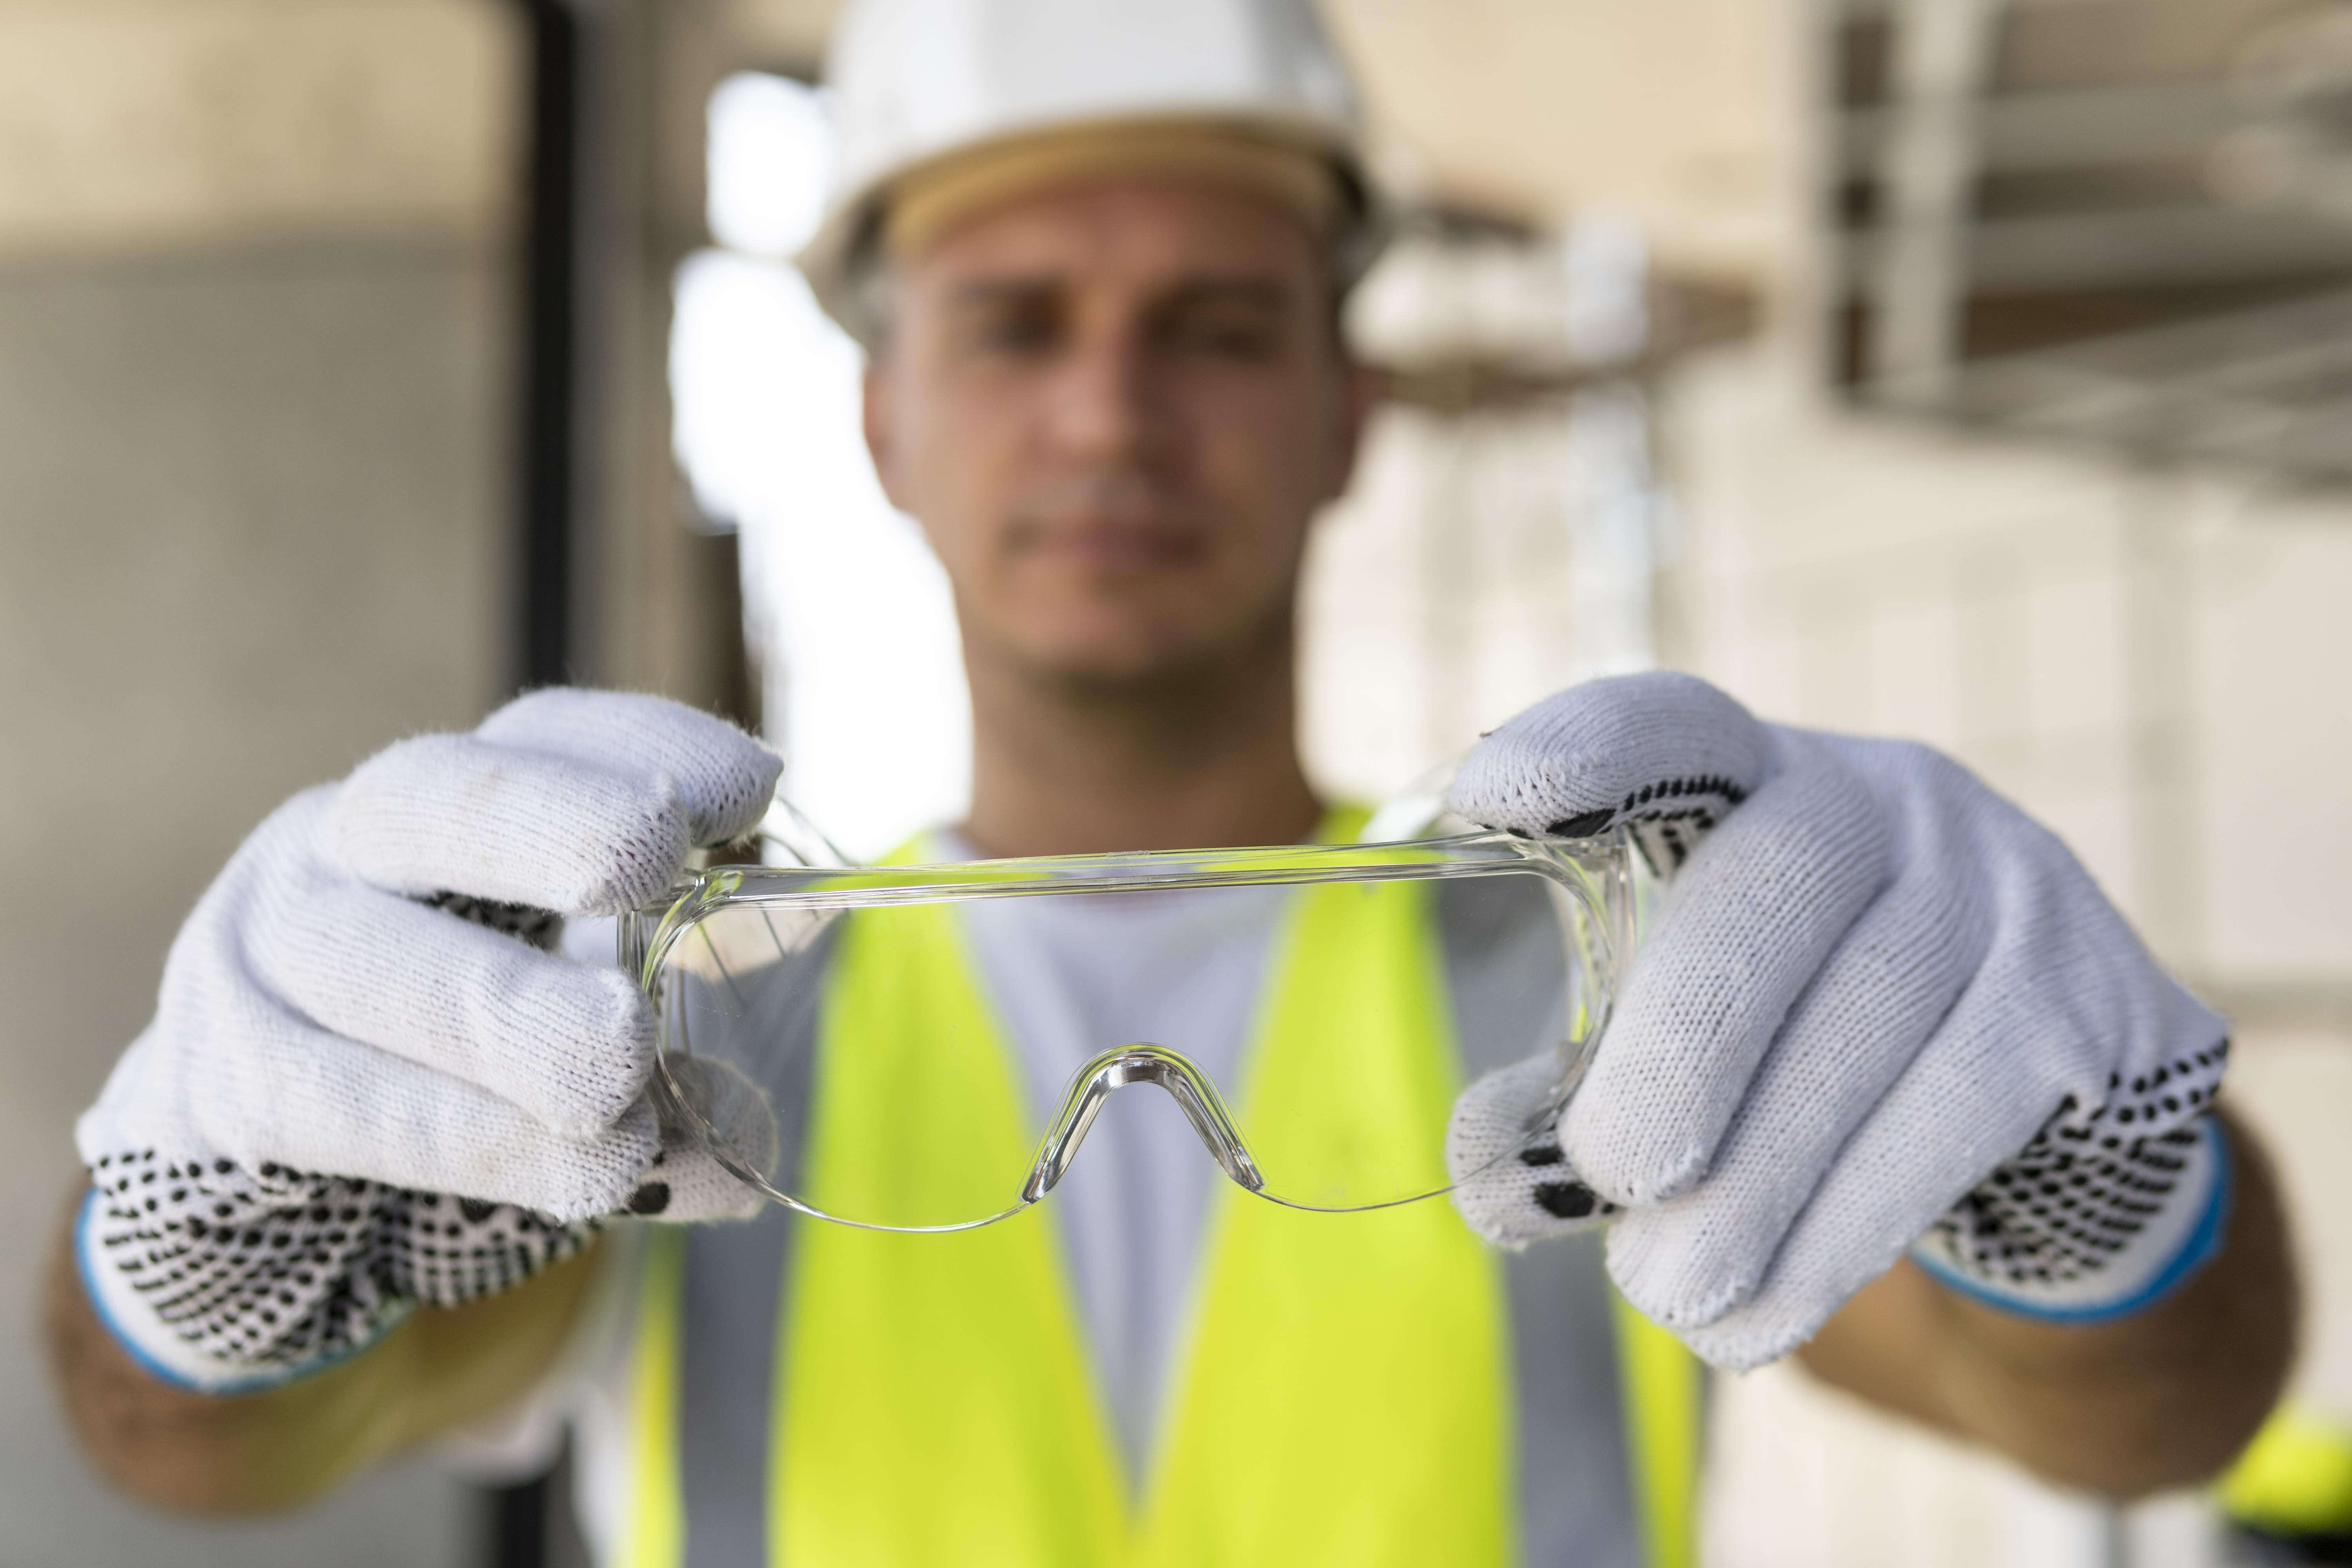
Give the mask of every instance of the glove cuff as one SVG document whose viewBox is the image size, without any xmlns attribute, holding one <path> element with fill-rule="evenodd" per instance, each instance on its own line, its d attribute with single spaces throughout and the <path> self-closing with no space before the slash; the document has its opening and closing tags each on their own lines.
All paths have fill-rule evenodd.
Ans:
<svg viewBox="0 0 2352 1568">
<path fill-rule="evenodd" d="M 450 1307 L 501 1291 L 586 1247 L 595 1222 L 564 1225 L 515 1207 L 264 1165 L 251 1173 L 226 1158 L 203 1162 L 142 1152 L 100 1157 L 76 1226 L 76 1253 L 88 1296 L 114 1337 L 155 1376 L 179 1386 L 218 1394 L 265 1389 L 312 1373 L 374 1344 L 419 1301 Z"/>
<path fill-rule="evenodd" d="M 2042 1138 L 1970 1194 L 1910 1248 L 1915 1262 L 1945 1287 L 2010 1313 L 2053 1321 L 2084 1324 L 2116 1320 L 2150 1307 L 2192 1275 L 2220 1250 L 2231 1203 L 2231 1170 L 2227 1138 L 2218 1120 L 2208 1113 L 2189 1125 L 2138 1141 L 2112 1159 L 2054 1151 Z"/>
<path fill-rule="evenodd" d="M 209 1352 L 163 1317 L 113 1253 L 128 1239 L 106 1225 L 106 1194 L 94 1186 L 84 1194 L 75 1223 L 74 1249 L 79 1276 L 94 1314 L 125 1352 L 150 1375 L 169 1385 L 194 1392 L 223 1395 L 262 1392 L 297 1381 L 370 1347 L 405 1317 L 414 1303 L 406 1300 L 385 1301 L 362 1333 L 325 1348 L 307 1360 L 232 1361 Z"/>
</svg>

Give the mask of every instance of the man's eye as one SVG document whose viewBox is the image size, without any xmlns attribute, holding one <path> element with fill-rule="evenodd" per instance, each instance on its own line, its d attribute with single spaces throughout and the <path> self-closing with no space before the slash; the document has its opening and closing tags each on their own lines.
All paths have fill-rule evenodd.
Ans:
<svg viewBox="0 0 2352 1568">
<path fill-rule="evenodd" d="M 1278 325 L 1253 316 L 1223 312 L 1195 314 L 1178 322 L 1173 335 L 1177 346 L 1189 351 L 1223 358 L 1255 361 L 1272 357 L 1280 347 L 1281 336 Z"/>
<path fill-rule="evenodd" d="M 1022 310 L 992 315 L 975 323 L 970 341 L 974 349 L 986 353 L 1034 355 L 1051 350 L 1060 342 L 1060 323 L 1053 312 Z"/>
</svg>

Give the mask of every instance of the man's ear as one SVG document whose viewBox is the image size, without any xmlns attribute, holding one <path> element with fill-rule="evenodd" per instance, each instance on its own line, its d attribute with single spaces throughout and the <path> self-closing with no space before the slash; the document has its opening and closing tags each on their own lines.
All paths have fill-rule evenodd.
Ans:
<svg viewBox="0 0 2352 1568">
<path fill-rule="evenodd" d="M 887 348 L 869 356 L 862 379 L 861 404 L 863 434 L 877 474 L 887 499 L 901 511 L 908 510 L 901 493 L 896 465 L 893 395 L 888 369 Z"/>
</svg>

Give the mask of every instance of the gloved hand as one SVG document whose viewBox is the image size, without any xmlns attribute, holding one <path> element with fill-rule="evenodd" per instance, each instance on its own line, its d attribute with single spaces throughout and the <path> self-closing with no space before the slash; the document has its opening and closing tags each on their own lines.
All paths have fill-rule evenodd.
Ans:
<svg viewBox="0 0 2352 1568">
<path fill-rule="evenodd" d="M 512 701 L 468 735 L 425 735 L 394 744 L 344 781 L 298 795 L 257 828 L 196 906 L 170 950 L 154 1020 L 123 1055 L 76 1134 L 94 1183 L 78 1237 L 86 1284 L 115 1334 L 161 1376 L 214 1390 L 267 1385 L 370 1342 L 419 1299 L 449 1305 L 503 1289 L 583 1246 L 594 1216 L 626 1209 L 690 1220 L 739 1214 L 757 1200 L 681 1131 L 666 1138 L 647 1093 L 653 1043 L 651 1011 L 629 974 L 554 952 L 563 915 L 615 914 L 660 895 L 693 847 L 739 837 L 763 814 L 781 767 L 775 755 L 724 721 L 649 696 L 551 689 Z M 736 1148 L 756 1150 L 773 1121 L 758 1096 L 716 1082 L 694 1085 Z"/>
<path fill-rule="evenodd" d="M 2182 1278 L 2218 1246 L 2228 1161 L 2210 1110 L 2227 1055 L 2224 1022 L 2164 973 L 2063 845 L 1950 761 L 1924 746 L 1766 726 L 1704 681 L 1664 672 L 1591 682 L 1553 697 L 1495 731 L 1460 770 L 1449 804 L 1464 817 L 1496 827 L 1585 835 L 1626 823 L 1671 889 L 1623 982 L 1587 1074 L 1548 1140 L 1479 1171 L 1537 1129 L 1550 1071 L 1537 1063 L 1489 1076 L 1462 1096 L 1451 1138 L 1458 1207 L 1479 1231 L 1506 1246 L 1608 1221 L 1608 1265 L 1626 1299 L 1717 1365 L 1750 1367 L 1790 1351 L 1906 1250 L 1949 1284 L 2017 1311 L 2082 1321 L 2130 1311 Z"/>
</svg>

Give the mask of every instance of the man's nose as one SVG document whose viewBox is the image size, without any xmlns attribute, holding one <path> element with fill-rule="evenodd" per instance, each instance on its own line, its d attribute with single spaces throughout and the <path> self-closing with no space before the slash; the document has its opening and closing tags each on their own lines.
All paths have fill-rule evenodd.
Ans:
<svg viewBox="0 0 2352 1568">
<path fill-rule="evenodd" d="M 1080 334 L 1055 379 L 1051 405 L 1052 432 L 1063 456 L 1092 463 L 1127 464 L 1148 460 L 1164 451 L 1171 434 L 1169 415 L 1155 385 L 1148 349 L 1136 332 L 1107 327 Z"/>
</svg>

